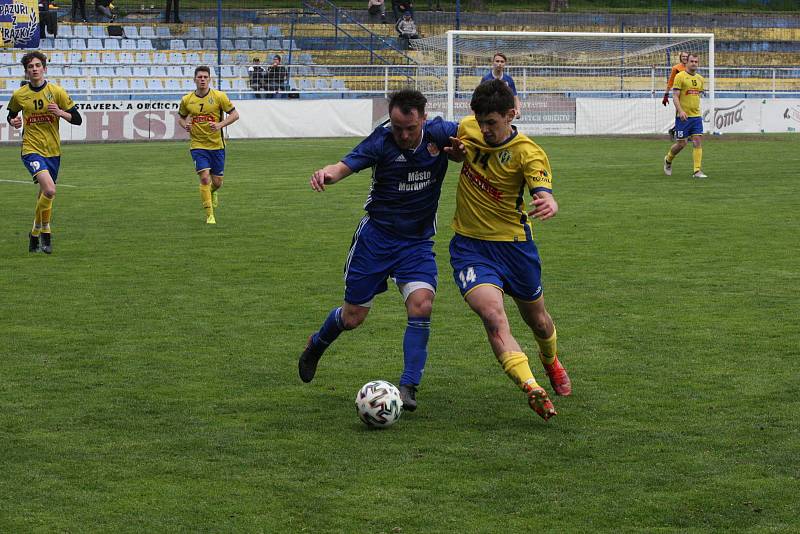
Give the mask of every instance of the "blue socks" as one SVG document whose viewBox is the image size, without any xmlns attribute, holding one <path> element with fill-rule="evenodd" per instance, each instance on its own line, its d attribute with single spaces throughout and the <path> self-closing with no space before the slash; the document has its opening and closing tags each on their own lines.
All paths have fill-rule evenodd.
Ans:
<svg viewBox="0 0 800 534">
<path fill-rule="evenodd" d="M 344 329 L 342 325 L 341 318 L 342 308 L 338 307 L 331 311 L 318 332 L 314 333 L 311 340 L 313 350 L 321 354 L 327 349 L 329 345 L 335 341 Z"/>
<path fill-rule="evenodd" d="M 407 385 L 419 385 L 421 380 L 428 354 L 427 349 L 427 345 L 430 333 L 430 317 L 409 317 L 403 341 L 404 363 L 404 370 L 400 380 L 400 384 Z"/>
</svg>

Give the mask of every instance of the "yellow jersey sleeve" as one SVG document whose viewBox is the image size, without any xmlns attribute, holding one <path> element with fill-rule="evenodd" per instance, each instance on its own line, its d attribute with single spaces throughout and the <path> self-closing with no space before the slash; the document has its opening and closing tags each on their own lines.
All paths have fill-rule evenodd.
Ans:
<svg viewBox="0 0 800 534">
<path fill-rule="evenodd" d="M 54 101 L 63 110 L 71 109 L 75 105 L 62 87 L 47 82 L 41 89 L 33 90 L 28 84 L 14 91 L 8 110 L 22 112 L 23 128 L 22 155 L 34 153 L 46 157 L 60 156 L 60 135 L 59 130 L 60 118 L 48 111 L 47 106 Z"/>
<path fill-rule="evenodd" d="M 700 97 L 704 90 L 704 78 L 698 74 L 691 75 L 686 70 L 677 75 L 673 89 L 679 90 L 679 100 L 681 107 L 688 117 L 701 117 L 700 106 Z"/>
<path fill-rule="evenodd" d="M 226 93 L 221 91 L 217 91 L 221 109 L 226 113 L 230 113 L 234 108 L 234 106 L 229 98 Z"/>
<path fill-rule="evenodd" d="M 474 117 L 466 117 L 459 125 L 458 136 L 465 145 L 466 157 L 459 179 L 456 197 L 456 209 L 452 226 L 456 233 L 472 238 L 490 241 L 527 241 L 533 239 L 524 192 L 552 191 L 552 175 L 548 159 L 544 151 L 525 135 L 518 133 L 501 145 L 491 146 L 485 142 Z"/>
</svg>

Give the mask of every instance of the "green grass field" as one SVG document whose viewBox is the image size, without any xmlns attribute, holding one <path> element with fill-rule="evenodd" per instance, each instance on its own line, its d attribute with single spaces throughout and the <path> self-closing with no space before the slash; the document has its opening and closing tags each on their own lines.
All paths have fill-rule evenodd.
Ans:
<svg viewBox="0 0 800 534">
<path fill-rule="evenodd" d="M 538 138 L 550 156 L 561 213 L 535 229 L 544 264 L 545 298 L 558 327 L 562 358 L 573 379 L 574 396 L 555 399 L 559 416 L 544 424 L 493 360 L 480 321 L 466 308 L 452 280 L 447 253 L 457 171 L 452 165 L 442 198 L 437 249 L 440 275 L 427 372 L 418 399 L 421 407 L 385 431 L 370 431 L 357 420 L 352 403 L 359 386 L 372 379 L 398 380 L 405 313 L 395 289 L 381 295 L 363 328 L 343 335 L 325 355 L 313 384 L 300 383 L 295 365 L 306 338 L 343 297 L 341 268 L 370 183 L 367 171 L 317 194 L 307 186 L 311 171 L 346 154 L 355 140 L 232 141 L 216 227 L 205 226 L 186 144 L 66 145 L 54 215 L 54 255 L 28 255 L 26 242 L 34 204 L 34 186 L 0 180 L 0 532 L 325 532 L 348 533 L 665 532 L 797 532 L 800 485 L 800 331 L 797 325 L 800 279 L 797 169 L 800 165 L 800 136 L 711 136 L 705 144 L 705 182 L 690 179 L 691 153 L 680 154 L 671 179 L 660 172 L 667 139 L 607 138 Z M 15 146 L 0 148 L 1 179 L 28 181 Z M 509 301 L 513 331 L 531 355 L 536 344 Z"/>
</svg>

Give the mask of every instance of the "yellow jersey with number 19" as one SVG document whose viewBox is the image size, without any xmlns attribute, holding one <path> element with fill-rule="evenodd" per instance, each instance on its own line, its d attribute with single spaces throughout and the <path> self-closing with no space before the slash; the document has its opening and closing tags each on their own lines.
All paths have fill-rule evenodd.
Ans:
<svg viewBox="0 0 800 534">
<path fill-rule="evenodd" d="M 217 150 L 225 147 L 221 130 L 214 132 L 210 127 L 210 123 L 223 121 L 223 113 L 229 113 L 235 109 L 225 92 L 210 89 L 204 97 L 198 97 L 194 91 L 187 94 L 182 98 L 178 112 L 181 117 L 189 118 L 191 126 L 190 133 L 190 149 L 196 149 Z"/>
<path fill-rule="evenodd" d="M 679 96 L 679 100 L 681 107 L 688 117 L 701 117 L 700 106 L 700 97 L 704 90 L 704 78 L 695 72 L 694 76 L 687 71 L 682 71 L 676 76 L 673 88 L 675 90 L 680 90 Z"/>
<path fill-rule="evenodd" d="M 524 195 L 526 187 L 531 194 L 538 191 L 552 192 L 551 168 L 546 153 L 528 137 L 514 130 L 512 137 L 498 146 L 486 144 L 474 115 L 462 120 L 459 125 L 458 136 L 465 146 L 466 154 L 458 182 L 455 214 L 452 227 L 460 235 L 488 241 L 528 241 L 533 239 Z"/>
<path fill-rule="evenodd" d="M 21 87 L 14 92 L 8 104 L 8 110 L 17 113 L 22 112 L 23 118 L 23 130 L 22 155 L 34 153 L 46 157 L 55 157 L 61 155 L 59 130 L 60 118 L 48 111 L 47 106 L 51 103 L 56 103 L 62 111 L 68 111 L 75 107 L 75 103 L 61 86 L 46 82 L 41 88 L 34 89 L 28 84 Z"/>
</svg>

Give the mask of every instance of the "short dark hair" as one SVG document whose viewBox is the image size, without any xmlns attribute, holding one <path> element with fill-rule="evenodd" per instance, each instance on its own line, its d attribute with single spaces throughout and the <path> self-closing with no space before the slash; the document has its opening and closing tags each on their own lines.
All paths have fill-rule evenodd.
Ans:
<svg viewBox="0 0 800 534">
<path fill-rule="evenodd" d="M 502 57 L 505 60 L 503 61 L 507 61 L 507 57 L 506 56 L 503 52 L 498 51 L 496 52 L 495 52 L 492 58 L 493 59 L 498 56 Z"/>
<path fill-rule="evenodd" d="M 500 80 L 495 79 L 481 83 L 474 91 L 471 99 L 470 106 L 475 115 L 486 115 L 496 111 L 502 115 L 515 107 L 515 102 L 513 93 L 507 84 Z"/>
<path fill-rule="evenodd" d="M 421 116 L 425 114 L 425 108 L 427 101 L 426 97 L 422 93 L 417 90 L 409 89 L 405 89 L 392 93 L 389 97 L 388 109 L 390 113 L 395 108 L 399 108 L 404 115 L 409 115 L 415 108 Z"/>
<path fill-rule="evenodd" d="M 277 54 L 273 56 L 273 60 L 276 59 L 280 61 L 282 61 L 281 55 Z"/>
<path fill-rule="evenodd" d="M 21 60 L 21 63 L 26 70 L 28 65 L 33 59 L 39 59 L 42 63 L 42 65 L 46 67 L 47 61 L 47 57 L 42 52 L 38 51 L 35 51 L 24 54 Z"/>
<path fill-rule="evenodd" d="M 210 78 L 211 74 L 211 71 L 209 66 L 202 65 L 195 68 L 194 74 L 195 78 L 197 76 L 198 72 L 206 72 L 209 76 Z"/>
<path fill-rule="evenodd" d="M 698 59 L 699 61 L 699 54 L 690 52 L 689 54 L 688 52 L 688 56 L 687 60 L 692 57 L 694 57 Z"/>
</svg>

